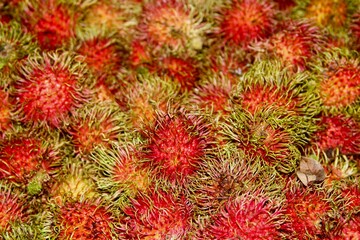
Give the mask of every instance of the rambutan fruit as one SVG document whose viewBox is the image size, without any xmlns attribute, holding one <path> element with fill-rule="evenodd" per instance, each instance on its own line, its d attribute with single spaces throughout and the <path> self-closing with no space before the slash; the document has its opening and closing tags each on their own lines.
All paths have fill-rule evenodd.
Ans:
<svg viewBox="0 0 360 240">
<path fill-rule="evenodd" d="M 130 118 L 130 122 L 132 122 L 132 126 L 141 131 L 145 130 L 145 129 L 154 125 L 157 111 L 165 111 L 172 105 L 180 103 L 182 99 L 182 95 L 180 92 L 180 86 L 173 82 L 168 81 L 159 77 L 148 74 L 142 74 L 144 75 L 139 75 L 137 79 L 138 81 L 130 85 L 126 94 L 126 103 L 128 110 L 128 114 Z"/>
<path fill-rule="evenodd" d="M 0 239 L 2 235 L 2 234 L 7 231 L 11 231 L 12 225 L 13 224 L 17 222 L 21 222 L 25 221 L 27 217 L 24 208 L 24 199 L 21 199 L 25 196 L 21 196 L 15 193 L 11 188 L 7 187 L 4 185 L 0 184 Z"/>
<path fill-rule="evenodd" d="M 158 60 L 158 65 L 152 66 L 151 72 L 157 73 L 158 75 L 163 77 L 168 78 L 173 81 L 180 85 L 182 91 L 188 91 L 192 89 L 195 85 L 199 78 L 199 63 L 194 60 L 195 59 L 189 58 L 181 58 L 170 56 Z"/>
<path fill-rule="evenodd" d="M 281 239 L 282 234 L 280 230 L 280 226 L 284 225 L 285 219 L 282 217 L 280 204 L 275 200 L 259 196 L 259 194 L 246 193 L 239 196 L 235 196 L 227 201 L 217 214 L 211 216 L 211 222 L 209 226 L 207 226 L 204 235 L 198 238 L 201 239 L 242 239 L 246 240 L 275 239 Z"/>
<path fill-rule="evenodd" d="M 144 164 L 152 169 L 155 175 L 160 178 L 169 180 L 173 184 L 178 183 L 183 184 L 187 181 L 187 177 L 195 173 L 201 163 L 211 147 L 211 137 L 208 130 L 208 124 L 200 117 L 192 113 L 181 110 L 169 110 L 166 112 L 159 112 L 156 118 L 155 125 L 146 132 L 147 138 L 147 142 L 144 148 Z"/>
<path fill-rule="evenodd" d="M 70 119 L 67 127 L 67 131 L 71 137 L 76 152 L 82 155 L 86 155 L 93 151 L 95 147 L 100 145 L 108 147 L 113 143 L 125 138 L 125 135 L 128 130 L 126 125 L 127 121 L 127 117 L 120 110 L 116 103 L 107 101 L 103 102 L 98 101 L 94 102 L 91 102 L 80 108 L 76 109 Z"/>
<path fill-rule="evenodd" d="M 314 133 L 313 137 L 312 144 L 316 146 L 323 151 L 328 151 L 336 149 L 339 149 L 341 153 L 346 154 L 360 154 L 360 123 L 356 121 L 356 119 L 342 115 L 322 115 L 318 124 L 318 130 Z"/>
<path fill-rule="evenodd" d="M 221 113 L 225 113 L 229 111 L 229 107 L 231 106 L 230 99 L 232 88 L 231 80 L 227 78 L 220 75 L 221 76 L 216 76 L 210 77 L 202 81 L 200 81 L 190 94 L 189 99 L 190 104 L 191 102 L 191 108 L 195 109 L 199 109 L 203 111 L 209 111 L 213 114 Z"/>
<path fill-rule="evenodd" d="M 96 180 L 98 188 L 103 192 L 109 195 L 112 200 L 112 205 L 119 206 L 121 209 L 128 205 L 131 199 L 135 198 L 138 194 L 148 192 L 153 183 L 153 180 L 150 171 L 141 167 L 141 163 L 139 157 L 139 150 L 134 146 L 127 144 L 121 146 L 118 144 L 114 144 L 110 150 L 103 147 L 96 149 L 91 155 L 91 159 L 99 165 L 96 168 L 99 173 Z"/>
<path fill-rule="evenodd" d="M 12 107 L 12 103 L 9 97 L 9 93 L 0 87 L 0 137 L 10 128 L 12 124 L 11 122 L 12 116 L 11 118 Z"/>
<path fill-rule="evenodd" d="M 187 199 L 182 194 L 171 192 L 166 192 L 159 189 L 150 191 L 148 194 L 143 194 L 132 200 L 132 204 L 127 207 L 123 210 L 123 216 L 120 216 L 120 228 L 119 235 L 121 239 L 134 239 L 138 238 L 143 239 L 189 239 L 187 238 L 191 225 L 192 208 Z"/>
<path fill-rule="evenodd" d="M 153 60 L 154 60 L 150 49 L 149 50 L 149 46 L 146 41 L 142 41 L 135 39 L 131 44 L 131 50 L 129 56 L 127 60 L 130 66 L 136 70 L 138 69 L 145 68 L 149 68 L 149 64 L 151 64 Z"/>
<path fill-rule="evenodd" d="M 331 239 L 338 240 L 353 240 L 360 239 L 360 214 L 355 214 L 350 218 L 345 221 L 341 229 L 341 232 L 336 236 Z"/>
<path fill-rule="evenodd" d="M 149 41 L 152 46 L 156 49 L 167 49 L 172 52 L 180 53 L 185 52 L 192 54 L 199 50 L 201 50 L 203 46 L 204 36 L 209 27 L 207 23 L 203 22 L 201 14 L 197 13 L 195 8 L 192 7 L 188 4 L 182 1 L 168 0 L 164 0 L 160 1 L 151 1 L 145 4 L 138 27 L 138 38 L 140 39 Z"/>
<path fill-rule="evenodd" d="M 239 46 L 245 48 L 249 47 L 251 43 L 267 38 L 271 33 L 275 23 L 276 10 L 274 5 L 270 1 L 256 0 L 233 0 L 229 6 L 223 8 L 218 19 L 219 25 L 215 32 L 216 34 L 220 34 L 225 44 L 227 44 Z"/>
<path fill-rule="evenodd" d="M 296 0 L 272 0 L 276 3 L 276 7 L 277 6 L 279 10 L 284 11 L 291 10 L 296 4 Z"/>
<path fill-rule="evenodd" d="M 331 198 L 329 197 L 324 189 L 302 189 L 298 186 L 289 187 L 285 192 L 286 200 L 283 207 L 284 213 L 288 220 L 288 225 L 282 229 L 286 232 L 287 239 L 321 239 L 329 234 L 331 224 L 332 209 Z"/>
<path fill-rule="evenodd" d="M 313 68 L 316 78 L 317 76 L 317 90 L 319 93 L 322 104 L 323 111 L 332 113 L 343 112 L 351 113 L 358 103 L 360 96 L 360 67 L 358 59 L 358 53 L 345 50 L 333 50 L 330 52 L 325 52 L 316 63 L 315 62 Z"/>
<path fill-rule="evenodd" d="M 253 115 L 240 109 L 236 109 L 230 114 L 229 119 L 221 125 L 222 129 L 220 130 L 226 143 L 233 144 L 243 151 L 254 161 L 260 161 L 261 165 L 272 166 L 280 172 L 287 173 L 294 171 L 300 156 L 299 146 L 306 140 L 304 136 L 298 135 L 300 131 L 297 126 L 297 119 L 290 116 L 279 116 L 276 111 L 270 108 Z"/>
<path fill-rule="evenodd" d="M 134 35 L 136 26 L 137 26 L 142 9 L 142 3 L 136 0 L 101 0 L 97 1 L 89 1 L 89 2 L 83 16 L 79 21 L 77 28 L 77 33 L 83 33 L 88 31 L 88 29 L 92 29 L 117 33 L 121 38 L 126 39 L 131 41 L 133 35 Z"/>
<path fill-rule="evenodd" d="M 44 229 L 43 231 L 46 238 L 54 238 L 63 240 L 68 239 L 91 240 L 89 239 L 108 240 L 115 236 L 113 230 L 115 222 L 114 218 L 109 210 L 100 199 L 92 200 L 68 201 L 61 205 L 54 204 L 49 207 L 54 209 L 48 213 L 48 219 L 43 223 Z"/>
<path fill-rule="evenodd" d="M 39 1 L 31 0 L 24 9 L 22 16 L 22 22 L 27 31 L 35 35 L 38 42 L 42 49 L 53 50 L 62 46 L 70 41 L 70 39 L 75 37 L 76 22 L 78 17 L 71 8 L 71 7 L 56 0 L 43 0 Z"/>
<path fill-rule="evenodd" d="M 93 80 L 87 73 L 84 65 L 78 61 L 77 57 L 66 52 L 61 53 L 57 52 L 49 52 L 51 53 L 36 54 L 29 57 L 24 65 L 21 67 L 17 82 L 15 84 L 15 95 L 19 119 L 28 123 L 40 123 L 44 122 L 53 127 L 60 128 L 71 112 L 78 108 L 88 99 Z"/>
<path fill-rule="evenodd" d="M 306 69 L 308 61 L 315 55 L 321 51 L 324 47 L 324 40 L 321 34 L 320 29 L 312 25 L 309 21 L 299 20 L 291 20 L 283 22 L 279 28 L 283 29 L 272 36 L 271 36 L 268 42 L 266 47 L 273 56 L 277 59 L 285 66 L 290 66 L 294 71 L 298 70 L 302 71 Z"/>
<path fill-rule="evenodd" d="M 121 63 L 121 49 L 119 45 L 113 37 L 114 36 L 101 36 L 105 34 L 93 34 L 96 36 L 85 37 L 81 37 L 83 38 L 78 47 L 76 51 L 79 55 L 84 56 L 84 61 L 89 67 L 95 75 L 99 76 L 106 75 L 114 75 L 120 67 Z"/>
<path fill-rule="evenodd" d="M 45 130 L 33 129 L 33 131 L 24 130 L 22 131 L 9 133 L 1 140 L 0 149 L 0 178 L 18 184 L 30 184 L 28 187 L 32 184 L 36 184 L 38 174 L 55 175 L 58 167 L 58 166 L 65 154 L 66 148 L 66 142 L 60 138 L 60 134 L 57 132 L 48 132 Z"/>
<path fill-rule="evenodd" d="M 17 22 L 13 21 L 11 23 L 5 24 L 0 23 L 0 68 L 3 73 L 10 72 L 13 67 L 20 61 L 35 50 L 37 46 L 33 40 L 32 36 L 23 32 L 20 25 Z"/>
<path fill-rule="evenodd" d="M 360 10 L 358 10 L 352 17 L 352 19 L 350 25 L 350 35 L 352 36 L 352 40 L 353 48 L 356 50 L 360 51 Z"/>
</svg>

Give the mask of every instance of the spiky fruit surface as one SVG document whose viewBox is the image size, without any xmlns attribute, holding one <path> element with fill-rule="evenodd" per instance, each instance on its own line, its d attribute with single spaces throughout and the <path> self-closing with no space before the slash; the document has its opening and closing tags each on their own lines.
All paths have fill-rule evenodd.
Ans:
<svg viewBox="0 0 360 240">
<path fill-rule="evenodd" d="M 172 113 L 159 114 L 155 123 L 154 129 L 148 132 L 148 142 L 145 148 L 145 157 L 147 160 L 146 165 L 149 165 L 159 177 L 170 180 L 171 182 L 184 183 L 187 177 L 195 172 L 210 148 L 210 139 L 208 135 L 207 125 L 198 117 L 180 110 L 180 111 Z"/>
<path fill-rule="evenodd" d="M 102 102 L 93 102 L 83 106 L 83 107 L 76 110 L 72 116 L 68 131 L 72 138 L 72 141 L 78 153 L 83 154 L 89 154 L 95 147 L 100 145 L 109 147 L 113 143 L 122 138 L 121 136 L 126 130 L 126 118 L 115 103 L 108 101 Z"/>
<path fill-rule="evenodd" d="M 113 220 L 111 215 L 109 211 L 104 207 L 100 205 L 96 202 L 89 202 L 69 202 L 60 207 L 59 212 L 54 216 L 56 220 L 55 224 L 57 228 L 58 234 L 58 239 L 71 239 L 88 240 L 95 239 L 106 240 L 112 238 L 112 228 Z"/>
<path fill-rule="evenodd" d="M 55 49 L 68 42 L 71 38 L 75 36 L 75 32 L 76 20 L 77 17 L 75 13 L 70 11 L 69 7 L 64 4 L 60 3 L 56 0 L 42 0 L 40 1 L 29 1 L 29 5 L 25 8 L 23 18 L 23 23 L 26 27 L 27 31 L 33 33 L 36 37 L 39 44 L 43 49 L 47 49 L 51 50 Z"/>
<path fill-rule="evenodd" d="M 284 220 L 281 219 L 281 214 L 279 206 L 277 206 L 275 202 L 265 198 L 255 199 L 257 198 L 246 194 L 242 196 L 228 200 L 226 204 L 220 209 L 218 214 L 212 216 L 212 220 L 206 231 L 205 236 L 199 239 L 242 239 L 246 240 L 255 239 L 277 239 L 281 238 L 281 233 L 279 230 Z"/>
<path fill-rule="evenodd" d="M 84 70 L 84 66 L 78 61 L 77 57 L 65 52 L 63 53 L 52 52 L 48 53 L 31 55 L 21 70 L 21 74 L 16 84 L 16 96 L 17 104 L 24 121 L 37 123 L 41 122 L 45 122 L 53 127 L 60 127 L 71 111 L 77 108 L 86 101 L 86 94 L 84 89 L 91 80 Z"/>
<path fill-rule="evenodd" d="M 191 206 L 186 198 L 180 194 L 175 194 L 171 192 L 167 192 L 160 190 L 153 190 L 147 195 L 142 195 L 133 200 L 132 201 L 132 205 L 124 209 L 124 214 L 120 220 L 121 226 L 119 236 L 125 239 L 133 239 L 137 238 L 146 239 L 187 239 L 187 234 L 189 233 L 192 210 Z"/>
<path fill-rule="evenodd" d="M 25 214 L 23 208 L 23 200 L 19 199 L 19 197 L 13 193 L 8 189 L 7 190 L 4 186 L 0 185 L 0 234 L 6 231 L 10 230 L 12 224 L 16 222 L 25 220 Z"/>
<path fill-rule="evenodd" d="M 275 55 L 275 58 L 280 59 L 284 66 L 291 66 L 295 70 L 304 70 L 308 61 L 316 54 L 322 50 L 324 45 L 320 29 L 313 25 L 307 21 L 289 21 L 285 21 L 284 26 L 280 27 L 282 30 L 274 35 L 270 37 L 268 49 Z"/>
<path fill-rule="evenodd" d="M 10 102 L 9 95 L 7 92 L 0 88 L 0 131 L 1 134 L 0 135 L 8 129 L 10 129 L 9 128 L 11 124 L 11 116 L 12 106 Z"/>
<path fill-rule="evenodd" d="M 269 36 L 274 25 L 275 17 L 275 8 L 269 1 L 255 0 L 234 0 L 231 5 L 223 10 L 219 25 L 219 32 L 222 36 L 225 42 L 234 45 L 239 45 L 243 47 L 248 47 L 249 44 Z"/>
<path fill-rule="evenodd" d="M 203 36 L 207 27 L 205 23 L 201 23 L 201 18 L 200 14 L 196 14 L 195 10 L 182 1 L 166 0 L 160 1 L 151 1 L 145 5 L 140 19 L 139 30 L 139 38 L 144 40 L 146 39 L 153 45 L 155 49 L 162 48 L 167 48 L 171 51 L 180 52 L 184 52 L 184 50 L 188 50 L 192 51 L 201 49 L 202 47 Z"/>
<path fill-rule="evenodd" d="M 321 150 L 326 151 L 334 149 L 339 149 L 341 153 L 348 154 L 360 154 L 360 125 L 355 119 L 341 115 L 337 115 L 331 116 L 321 116 L 319 124 L 320 129 L 315 133 L 313 143 L 321 149 Z"/>
<path fill-rule="evenodd" d="M 360 15 L 360 10 L 353 15 L 350 27 L 352 38 L 353 36 L 353 42 L 355 49 L 360 50 Z"/>
<path fill-rule="evenodd" d="M 321 239 L 321 234 L 324 234 L 323 230 L 330 222 L 331 211 L 332 207 L 329 200 L 327 198 L 325 191 L 322 190 L 314 191 L 297 188 L 298 189 L 290 189 L 286 194 L 286 201 L 284 204 L 284 213 L 289 219 L 289 223 L 288 228 L 283 229 L 288 233 L 288 237 L 294 238 L 305 239 L 309 238 L 316 239 Z"/>
</svg>

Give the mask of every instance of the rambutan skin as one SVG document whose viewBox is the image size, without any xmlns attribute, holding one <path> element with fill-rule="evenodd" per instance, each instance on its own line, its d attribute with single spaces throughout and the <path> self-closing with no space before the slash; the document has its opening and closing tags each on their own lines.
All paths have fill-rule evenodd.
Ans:
<svg viewBox="0 0 360 240">
<path fill-rule="evenodd" d="M 55 128 L 61 127 L 70 112 L 77 108 L 89 98 L 90 90 L 93 80 L 87 73 L 83 65 L 75 56 L 65 52 L 61 53 L 55 52 L 48 52 L 50 53 L 36 54 L 32 56 L 27 60 L 26 64 L 21 67 L 21 72 L 15 85 L 15 94 L 16 102 L 21 120 L 32 123 L 37 123 L 44 122 Z"/>
<path fill-rule="evenodd" d="M 197 169 L 198 165 L 209 150 L 211 145 L 209 141 L 207 126 L 202 119 L 181 110 L 179 112 L 163 114 L 159 114 L 158 116 L 153 130 L 148 133 L 148 137 L 149 141 L 144 150 L 147 161 L 146 164 L 152 169 L 161 177 L 169 180 L 172 182 L 183 183 L 186 181 L 186 177 L 194 173 Z"/>
<path fill-rule="evenodd" d="M 225 42 L 234 45 L 239 45 L 247 48 L 250 43 L 260 40 L 269 36 L 275 21 L 275 13 L 276 11 L 273 5 L 269 1 L 255 0 L 234 0 L 229 8 L 224 10 L 220 19 L 219 33 L 221 34 Z"/>
</svg>

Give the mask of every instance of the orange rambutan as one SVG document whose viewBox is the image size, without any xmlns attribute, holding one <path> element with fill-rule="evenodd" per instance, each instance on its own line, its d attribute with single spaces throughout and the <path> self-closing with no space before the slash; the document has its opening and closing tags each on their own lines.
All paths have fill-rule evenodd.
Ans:
<svg viewBox="0 0 360 240">
<path fill-rule="evenodd" d="M 208 125 L 199 117 L 181 110 L 172 112 L 169 110 L 165 113 L 159 113 L 156 119 L 154 126 L 146 132 L 148 141 L 144 150 L 145 158 L 145 165 L 150 167 L 158 177 L 168 180 L 173 183 L 178 183 L 182 184 L 186 182 L 188 176 L 192 175 L 197 170 L 199 165 L 203 160 L 207 153 L 211 145 L 211 140 L 208 131 Z"/>
<path fill-rule="evenodd" d="M 276 11 L 274 6 L 270 1 L 256 0 L 233 0 L 231 5 L 223 10 L 220 14 L 219 21 L 219 28 L 216 33 L 219 33 L 226 43 L 247 48 L 252 43 L 266 38 L 270 35 L 275 24 L 275 19 Z"/>
<path fill-rule="evenodd" d="M 42 49 L 53 50 L 60 47 L 66 43 L 68 43 L 71 38 L 75 37 L 75 31 L 76 23 L 78 16 L 66 5 L 55 0 L 47 0 L 35 1 L 33 0 L 28 2 L 28 4 L 24 10 L 24 14 L 22 16 L 22 22 L 26 28 L 27 31 L 33 33 Z"/>
<path fill-rule="evenodd" d="M 44 122 L 53 127 L 61 127 L 65 119 L 69 117 L 69 113 L 73 111 L 77 108 L 89 98 L 89 94 L 93 79 L 87 73 L 84 65 L 79 62 L 77 57 L 66 52 L 62 53 L 54 52 L 38 54 L 30 56 L 20 70 L 21 72 L 15 85 L 15 94 L 19 117 L 23 122 L 37 123 Z"/>
<path fill-rule="evenodd" d="M 119 236 L 124 239 L 133 239 L 137 238 L 146 239 L 187 239 L 190 228 L 192 209 L 187 199 L 181 194 L 177 194 L 170 192 L 166 192 L 159 189 L 150 191 L 148 194 L 143 194 L 132 200 L 130 205 L 123 210 L 123 216 L 120 217 L 121 228 L 120 226 Z"/>
</svg>

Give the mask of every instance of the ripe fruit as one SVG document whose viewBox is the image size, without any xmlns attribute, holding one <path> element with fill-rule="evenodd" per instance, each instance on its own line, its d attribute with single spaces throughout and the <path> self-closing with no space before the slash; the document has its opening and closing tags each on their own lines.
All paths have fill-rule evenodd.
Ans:
<svg viewBox="0 0 360 240">
<path fill-rule="evenodd" d="M 54 50 L 69 42 L 71 38 L 75 37 L 75 30 L 77 18 L 78 17 L 75 13 L 70 10 L 69 6 L 66 5 L 55 0 L 41 0 L 40 2 L 31 0 L 26 7 L 22 16 L 22 22 L 26 27 L 27 31 L 33 33 L 42 49 Z"/>
<path fill-rule="evenodd" d="M 158 177 L 167 179 L 174 183 L 178 183 L 182 184 L 186 182 L 187 177 L 195 173 L 210 147 L 210 137 L 208 134 L 207 126 L 201 118 L 181 110 L 178 111 L 162 113 L 159 113 L 156 119 L 155 125 L 147 134 L 148 141 L 144 150 L 146 160 L 145 164 L 151 168 Z"/>
<path fill-rule="evenodd" d="M 252 196 L 250 194 L 244 194 L 238 197 L 234 197 L 226 202 L 226 204 L 220 209 L 218 214 L 212 216 L 210 225 L 206 227 L 206 231 L 200 239 L 240 239 L 249 240 L 272 239 L 280 239 L 281 237 L 280 226 L 283 226 L 284 220 L 281 215 L 280 206 L 276 204 L 276 202 L 266 198 L 257 196 Z"/>
<path fill-rule="evenodd" d="M 5 131 L 9 129 L 11 125 L 11 116 L 12 106 L 11 101 L 10 101 L 8 92 L 0 88 L 0 136 L 2 136 L 3 135 Z"/>
<path fill-rule="evenodd" d="M 233 0 L 231 5 L 227 8 L 223 9 L 219 22 L 219 27 L 218 32 L 223 38 L 225 43 L 232 45 L 236 45 L 247 48 L 252 43 L 263 39 L 269 36 L 275 24 L 275 8 L 270 2 L 261 0 Z"/>
<path fill-rule="evenodd" d="M 22 115 L 21 120 L 28 123 L 39 123 L 44 122 L 55 128 L 61 127 L 65 119 L 67 119 L 70 112 L 72 112 L 87 100 L 87 94 L 85 88 L 90 85 L 92 80 L 87 74 L 83 66 L 76 57 L 66 52 L 61 53 L 57 52 L 52 52 L 48 53 L 31 55 L 21 69 L 21 73 L 15 87 L 16 87 L 15 93 L 16 101 L 20 116 Z"/>
<path fill-rule="evenodd" d="M 123 210 L 123 215 L 120 219 L 121 226 L 120 229 L 119 236 L 124 239 L 133 239 L 137 238 L 146 239 L 186 239 L 190 228 L 192 210 L 191 206 L 187 200 L 183 195 L 171 192 L 167 192 L 160 190 L 153 190 L 147 194 L 143 194 L 139 196 L 131 202 L 132 204 Z"/>
</svg>

